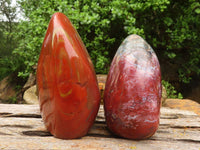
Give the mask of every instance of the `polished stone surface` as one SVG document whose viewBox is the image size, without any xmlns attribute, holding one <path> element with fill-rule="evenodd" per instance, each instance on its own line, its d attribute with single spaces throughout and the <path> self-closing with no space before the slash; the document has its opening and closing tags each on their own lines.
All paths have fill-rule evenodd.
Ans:
<svg viewBox="0 0 200 150">
<path fill-rule="evenodd" d="M 140 36 L 136 35 L 129 35 L 123 42 L 120 46 L 116 53 L 115 57 L 113 59 L 107 79 L 104 95 L 104 103 L 106 119 L 107 124 L 110 130 L 117 135 L 127 138 L 132 139 L 143 139 L 147 138 L 151 136 L 155 133 L 158 128 L 159 123 L 159 119 L 161 100 L 161 78 L 160 67 L 159 62 L 156 55 L 151 47 Z"/>
<path fill-rule="evenodd" d="M 99 91 L 95 72 L 91 60 L 85 47 L 79 35 L 73 26 L 70 21 L 64 14 L 60 13 L 55 13 L 52 17 L 49 24 L 43 44 L 38 63 L 37 74 L 37 83 L 40 106 L 42 117 L 47 128 L 55 137 L 67 139 L 79 138 L 85 135 L 91 127 L 94 121 L 98 111 L 100 103 L 100 95 Z"/>
</svg>

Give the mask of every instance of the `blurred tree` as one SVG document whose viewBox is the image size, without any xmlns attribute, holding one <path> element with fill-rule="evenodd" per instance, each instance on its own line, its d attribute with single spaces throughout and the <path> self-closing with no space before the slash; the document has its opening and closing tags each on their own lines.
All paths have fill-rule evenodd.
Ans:
<svg viewBox="0 0 200 150">
<path fill-rule="evenodd" d="M 72 22 L 79 33 L 89 52 L 95 67 L 96 73 L 106 73 L 108 70 L 110 62 L 120 44 L 127 35 L 132 34 L 138 34 L 148 41 L 152 46 L 159 57 L 161 64 L 168 62 L 178 68 L 175 71 L 181 82 L 188 83 L 193 76 L 200 74 L 200 49 L 199 45 L 200 41 L 199 35 L 200 29 L 200 3 L 196 0 L 184 0 L 180 1 L 176 0 L 113 0 L 111 1 L 103 0 L 41 0 L 20 0 L 19 2 L 22 10 L 27 19 L 28 20 L 20 22 L 16 36 L 18 38 L 19 44 L 14 53 L 21 61 L 26 69 L 19 70 L 19 76 L 27 76 L 32 70 L 33 72 L 32 66 L 36 65 L 45 33 L 52 14 L 59 11 L 67 15 Z M 172 69 L 168 67 L 167 70 Z"/>
<path fill-rule="evenodd" d="M 16 10 L 16 6 L 12 6 L 11 4 L 11 0 L 1 0 L 0 3 L 0 40 L 0 56 L 1 58 L 5 56 L 7 56 L 11 54 L 13 49 L 16 48 L 16 41 L 14 39 L 13 32 L 15 32 L 17 23 L 15 21 L 17 15 Z"/>
<path fill-rule="evenodd" d="M 196 0 L 184 0 L 180 1 L 176 0 L 168 0 L 167 5 L 164 5 L 163 8 L 158 11 L 156 11 L 154 6 L 145 9 L 145 14 L 136 14 L 136 26 L 141 27 L 144 31 L 145 35 L 145 39 L 151 44 L 156 51 L 160 59 L 161 64 L 172 64 L 170 65 L 177 69 L 173 70 L 178 77 L 180 82 L 189 83 L 192 77 L 200 74 L 200 40 L 199 36 L 200 30 L 199 25 L 200 27 L 200 2 Z M 172 68 L 168 66 L 162 69 L 165 69 L 163 76 L 165 78 L 166 73 L 169 73 Z"/>
</svg>

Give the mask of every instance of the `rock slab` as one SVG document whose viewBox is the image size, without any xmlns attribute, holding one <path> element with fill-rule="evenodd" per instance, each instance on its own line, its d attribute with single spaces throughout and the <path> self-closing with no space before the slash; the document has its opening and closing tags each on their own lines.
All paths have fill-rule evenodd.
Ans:
<svg viewBox="0 0 200 150">
<path fill-rule="evenodd" d="M 149 139 L 140 141 L 128 140 L 114 136 L 113 134 L 109 132 L 106 126 L 105 122 L 103 106 L 101 106 L 95 122 L 93 126 L 87 135 L 79 139 L 73 140 L 64 140 L 58 139 L 52 136 L 45 128 L 39 112 L 39 105 L 26 105 L 4 104 L 0 104 L 0 149 L 4 149 L 8 150 L 13 149 L 17 150 L 26 149 L 33 149 L 37 150 L 42 149 L 57 149 L 78 150 L 76 149 L 85 150 L 91 149 L 106 150 L 142 150 L 170 150 L 181 150 L 185 149 L 192 150 L 200 150 L 200 117 L 194 113 L 189 111 L 175 109 L 165 108 L 166 107 L 161 108 L 160 126 L 158 130 L 154 136 Z"/>
<path fill-rule="evenodd" d="M 33 86 L 27 89 L 24 93 L 23 98 L 27 104 L 39 104 L 38 98 L 36 92 L 36 85 Z"/>
<path fill-rule="evenodd" d="M 10 76 L 5 77 L 1 82 L 0 80 L 0 100 L 8 100 L 8 99 L 13 97 L 16 96 L 16 91 L 14 90 L 16 85 L 11 83 L 10 82 L 10 81 L 12 77 Z"/>
</svg>

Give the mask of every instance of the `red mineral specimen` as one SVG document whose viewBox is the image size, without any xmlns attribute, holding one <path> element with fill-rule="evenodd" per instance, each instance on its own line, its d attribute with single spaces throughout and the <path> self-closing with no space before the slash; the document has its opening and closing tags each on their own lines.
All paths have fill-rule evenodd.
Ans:
<svg viewBox="0 0 200 150">
<path fill-rule="evenodd" d="M 161 99 L 161 78 L 160 67 L 159 62 L 153 50 L 140 36 L 136 35 L 129 35 L 123 42 L 119 48 L 112 62 L 108 76 L 105 89 L 104 98 L 104 103 L 105 115 L 108 128 L 115 134 L 122 137 L 132 139 L 145 139 L 151 136 L 155 133 L 158 128 L 159 124 L 159 120 Z"/>
<path fill-rule="evenodd" d="M 79 35 L 73 26 L 70 21 L 64 14 L 60 13 L 55 13 L 52 17 L 49 24 L 43 44 L 40 55 L 38 63 L 37 72 L 37 81 L 38 93 L 40 104 L 40 108 L 43 120 L 46 127 L 54 136 L 59 138 L 68 139 L 78 138 L 86 135 L 88 131 L 92 125 L 94 121 L 98 111 L 100 103 L 100 95 L 99 91 L 96 77 L 94 69 L 91 61 L 87 51 Z"/>
</svg>

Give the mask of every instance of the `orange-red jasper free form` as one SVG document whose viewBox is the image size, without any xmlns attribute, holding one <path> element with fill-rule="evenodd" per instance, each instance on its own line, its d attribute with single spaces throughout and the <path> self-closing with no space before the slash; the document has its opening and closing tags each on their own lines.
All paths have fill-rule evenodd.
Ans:
<svg viewBox="0 0 200 150">
<path fill-rule="evenodd" d="M 57 138 L 68 139 L 78 138 L 86 135 L 88 131 L 93 124 L 99 108 L 100 102 L 100 95 L 97 82 L 96 76 L 93 65 L 86 49 L 79 35 L 73 26 L 70 21 L 64 14 L 60 13 L 55 13 L 52 17 L 49 24 L 44 41 L 42 47 L 38 63 L 37 72 L 37 83 L 41 114 L 45 125 L 48 131 Z"/>
<path fill-rule="evenodd" d="M 104 105 L 106 120 L 108 127 L 111 131 L 117 135 L 125 138 L 134 139 L 145 139 L 153 135 L 156 131 L 158 127 L 159 123 L 160 108 L 161 98 L 161 79 L 160 66 L 156 55 L 151 47 L 140 36 L 136 35 L 129 35 L 123 42 L 120 46 L 112 62 L 108 76 L 105 88 L 104 97 Z"/>
</svg>

